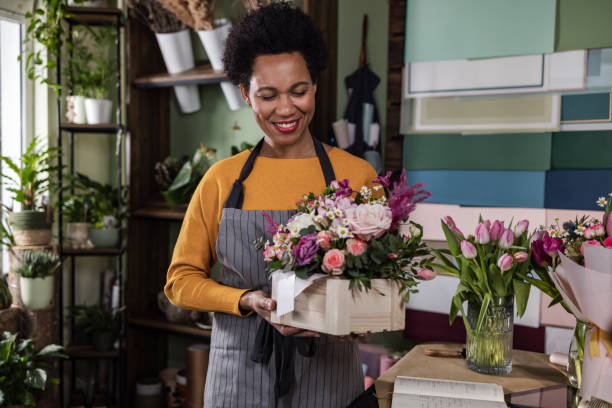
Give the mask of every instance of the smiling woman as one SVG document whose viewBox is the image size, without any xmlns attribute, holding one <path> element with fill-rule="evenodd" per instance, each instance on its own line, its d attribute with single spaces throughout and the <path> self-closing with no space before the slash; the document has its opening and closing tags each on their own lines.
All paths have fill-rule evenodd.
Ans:
<svg viewBox="0 0 612 408">
<path fill-rule="evenodd" d="M 250 106 L 264 137 L 254 148 L 217 163 L 204 176 L 189 205 L 168 271 L 165 292 L 172 303 L 183 308 L 215 312 L 205 393 L 205 407 L 345 407 L 363 391 L 363 376 L 357 345 L 347 340 L 270 322 L 270 313 L 277 306 L 270 296 L 270 281 L 265 269 L 264 259 L 253 244 L 254 240 L 262 236 L 266 227 L 263 209 L 278 224 L 286 223 L 295 213 L 295 204 L 306 191 L 320 192 L 335 179 L 349 179 L 352 186 L 372 185 L 377 173 L 368 163 L 340 149 L 324 145 L 310 133 L 309 126 L 315 111 L 315 97 L 319 72 L 326 67 L 326 46 L 307 15 L 283 2 L 278 2 L 249 13 L 240 20 L 227 39 L 224 62 L 228 76 L 235 85 L 239 85 L 244 99 Z M 220 283 L 210 279 L 210 269 L 217 260 L 224 266 Z"/>
</svg>

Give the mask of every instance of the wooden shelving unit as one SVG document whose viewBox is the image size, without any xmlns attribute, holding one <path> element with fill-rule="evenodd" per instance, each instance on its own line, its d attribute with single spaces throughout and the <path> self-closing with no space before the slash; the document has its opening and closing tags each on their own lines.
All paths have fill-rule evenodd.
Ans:
<svg viewBox="0 0 612 408">
<path fill-rule="evenodd" d="M 116 24 L 118 16 L 123 16 L 123 11 L 118 8 L 85 7 L 67 7 L 66 10 L 73 16 L 67 19 L 67 21 L 73 24 L 87 24 L 91 26 L 102 25 L 109 25 Z"/>
<path fill-rule="evenodd" d="M 168 322 L 162 316 L 154 316 L 150 317 L 135 317 L 128 320 L 130 326 L 161 331 L 172 334 L 182 334 L 204 338 L 209 338 L 211 334 L 211 330 L 207 329 L 203 329 L 196 326 L 172 323 Z"/>
<path fill-rule="evenodd" d="M 65 123 L 61 123 L 60 128 L 62 131 L 66 131 L 76 133 L 101 133 L 106 134 L 111 133 L 115 133 L 121 129 L 121 126 L 117 124 L 85 124 Z"/>
<path fill-rule="evenodd" d="M 69 345 L 65 347 L 65 352 L 70 358 L 75 359 L 115 359 L 119 357 L 119 351 L 115 349 L 107 351 L 102 352 L 94 350 L 92 345 Z"/>
<path fill-rule="evenodd" d="M 114 256 L 121 255 L 126 249 L 125 247 L 121 248 L 79 248 L 63 247 L 62 250 L 62 254 L 68 256 Z"/>
<path fill-rule="evenodd" d="M 147 219 L 153 219 L 173 221 L 182 221 L 185 215 L 186 207 L 173 207 L 166 205 L 162 203 L 154 203 L 152 205 L 132 211 L 132 216 L 136 218 Z"/>
<path fill-rule="evenodd" d="M 143 89 L 152 88 L 169 87 L 179 85 L 210 84 L 218 83 L 228 81 L 227 76 L 222 72 L 213 70 L 209 64 L 204 64 L 196 67 L 194 69 L 177 74 L 162 73 L 142 76 L 133 80 L 132 83 L 135 87 Z"/>
</svg>

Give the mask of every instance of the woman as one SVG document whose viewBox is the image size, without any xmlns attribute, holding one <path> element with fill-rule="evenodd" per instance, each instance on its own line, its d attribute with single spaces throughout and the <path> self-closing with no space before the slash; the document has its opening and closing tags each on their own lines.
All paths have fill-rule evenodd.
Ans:
<svg viewBox="0 0 612 408">
<path fill-rule="evenodd" d="M 240 86 L 244 100 L 252 109 L 256 121 L 264 134 L 262 141 L 253 149 L 217 163 L 204 176 L 189 204 L 168 272 L 165 293 L 174 305 L 189 309 L 215 311 L 205 395 L 205 407 L 346 407 L 363 389 L 363 376 L 357 346 L 325 335 L 282 325 L 274 325 L 275 336 L 287 339 L 269 360 L 253 357 L 260 352 L 261 321 L 268 321 L 276 303 L 269 297 L 270 287 L 262 255 L 256 251 L 253 241 L 265 234 L 264 209 L 278 223 L 285 223 L 294 212 L 295 204 L 306 192 L 320 193 L 333 179 L 349 179 L 352 186 L 370 185 L 376 175 L 370 164 L 339 149 L 325 146 L 312 137 L 308 129 L 315 110 L 316 81 L 326 64 L 326 48 L 321 36 L 305 13 L 284 3 L 274 3 L 248 14 L 239 21 L 227 40 L 224 58 L 226 71 L 231 81 Z M 296 338 L 316 338 L 315 353 L 292 353 L 299 342 Z M 218 260 L 222 265 L 221 284 L 210 279 L 210 269 Z"/>
</svg>

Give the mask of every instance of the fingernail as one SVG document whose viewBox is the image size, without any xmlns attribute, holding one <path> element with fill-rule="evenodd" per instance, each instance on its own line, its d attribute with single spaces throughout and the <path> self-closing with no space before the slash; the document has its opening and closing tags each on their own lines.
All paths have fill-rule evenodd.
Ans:
<svg viewBox="0 0 612 408">
<path fill-rule="evenodd" d="M 271 300 L 267 299 L 265 301 L 265 308 L 268 309 L 270 308 L 270 301 Z"/>
</svg>

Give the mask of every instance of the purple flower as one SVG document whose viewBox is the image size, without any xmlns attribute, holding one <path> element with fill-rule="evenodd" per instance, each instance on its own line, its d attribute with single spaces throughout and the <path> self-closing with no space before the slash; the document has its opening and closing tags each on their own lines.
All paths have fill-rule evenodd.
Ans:
<svg viewBox="0 0 612 408">
<path fill-rule="evenodd" d="M 375 183 L 377 183 L 381 185 L 385 188 L 387 188 L 390 184 L 390 178 L 392 174 L 392 172 L 391 171 L 387 171 L 386 175 L 383 177 L 384 176 L 379 176 L 372 181 Z"/>
<path fill-rule="evenodd" d="M 353 191 L 349 186 L 349 181 L 348 179 L 345 179 L 341 180 L 335 180 L 331 182 L 330 186 L 336 189 L 336 198 L 342 197 L 346 197 L 350 196 L 353 192 Z"/>
<path fill-rule="evenodd" d="M 532 258 L 535 264 L 539 266 L 544 267 L 550 265 L 552 261 L 551 257 L 543 250 L 544 241 L 540 239 L 534 240 L 531 244 L 532 254 Z"/>
<path fill-rule="evenodd" d="M 297 266 L 302 266 L 311 263 L 316 254 L 319 249 L 319 243 L 317 243 L 317 234 L 308 234 L 303 236 L 302 236 L 300 240 L 297 245 L 293 249 L 293 254 L 295 258 Z"/>
<path fill-rule="evenodd" d="M 416 208 L 416 204 L 425 200 L 431 196 L 431 193 L 423 189 L 425 183 L 419 183 L 409 186 L 406 179 L 406 170 L 403 169 L 398 182 L 393 182 L 393 187 L 389 192 L 388 205 L 392 213 L 392 222 L 390 231 L 394 231 L 396 229 L 399 222 L 408 218 L 409 214 Z"/>
<path fill-rule="evenodd" d="M 546 232 L 542 239 L 543 244 L 542 245 L 542 249 L 551 257 L 556 258 L 558 251 L 562 249 L 563 244 L 561 239 L 556 237 L 550 237 Z"/>
</svg>

